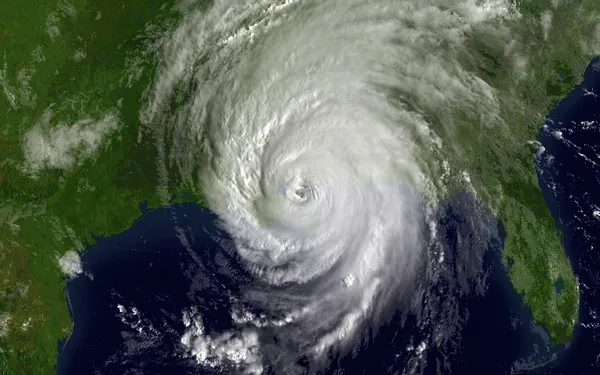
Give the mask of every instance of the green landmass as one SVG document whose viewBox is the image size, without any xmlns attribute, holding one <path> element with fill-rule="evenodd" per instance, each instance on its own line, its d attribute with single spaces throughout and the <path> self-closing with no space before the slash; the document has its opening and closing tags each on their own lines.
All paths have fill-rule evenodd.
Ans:
<svg viewBox="0 0 600 375">
<path fill-rule="evenodd" d="M 179 15 L 169 10 L 173 3 L 140 0 L 114 1 L 9 1 L 0 2 L 0 106 L 0 315 L 0 348 L 0 375 L 52 374 L 57 362 L 59 341 L 67 338 L 73 328 L 63 289 L 68 278 L 59 269 L 58 259 L 68 250 L 82 251 L 98 239 L 122 232 L 141 216 L 140 204 L 146 203 L 149 210 L 163 205 L 157 193 L 156 148 L 152 142 L 136 142 L 140 125 L 138 118 L 143 91 L 152 81 L 156 64 L 152 57 L 143 55 L 144 45 Z M 81 145 L 73 150 L 76 159 L 83 159 L 67 169 L 51 165 L 32 174 L 23 171 L 27 162 L 23 146 L 23 137 L 52 107 L 53 121 L 71 124 L 85 117 L 98 122 L 108 110 L 117 108 L 118 126 L 106 143 L 93 156 L 78 158 L 86 152 Z M 2 315 L 6 326 L 2 332 Z"/>
<path fill-rule="evenodd" d="M 522 17 L 515 26 L 517 43 L 522 50 L 523 61 L 508 60 L 506 52 L 507 44 L 485 43 L 486 35 L 470 40 L 472 50 L 478 51 L 477 58 L 463 62 L 493 87 L 497 89 L 503 126 L 489 126 L 483 121 L 478 129 L 473 126 L 479 120 L 467 114 L 456 114 L 455 133 L 446 137 L 459 146 L 449 163 L 467 171 L 474 189 L 494 211 L 503 224 L 505 232 L 504 259 L 512 285 L 532 311 L 534 321 L 549 333 L 553 346 L 570 341 L 579 315 L 579 287 L 561 243 L 562 236 L 544 201 L 538 182 L 534 165 L 540 129 L 550 111 L 581 82 L 584 70 L 594 54 L 592 37 L 598 25 L 597 16 L 600 12 L 600 5 L 591 1 L 576 2 L 568 1 L 518 1 Z M 555 15 L 545 36 L 542 19 L 548 10 Z M 560 292 L 554 287 L 558 283 L 564 286 Z"/>
<path fill-rule="evenodd" d="M 169 10 L 173 3 L 138 0 L 91 0 L 57 1 L 3 0 L 0 9 L 0 375 L 53 374 L 58 355 L 58 342 L 67 338 L 72 328 L 64 290 L 67 279 L 58 266 L 59 258 L 69 250 L 83 251 L 100 238 L 123 232 L 141 216 L 139 205 L 146 201 L 150 210 L 168 203 L 157 189 L 161 177 L 156 167 L 157 149 L 147 135 L 137 142 L 141 126 L 138 117 L 144 93 L 153 80 L 157 63 L 153 55 L 143 53 L 162 30 L 177 22 L 178 14 Z M 473 187 L 501 219 L 506 230 L 505 260 L 510 280 L 532 312 L 535 321 L 547 330 L 554 344 L 569 342 L 578 314 L 578 285 L 560 242 L 561 237 L 540 193 L 534 166 L 534 142 L 547 112 L 579 82 L 591 55 L 585 46 L 595 29 L 600 10 L 593 1 L 562 1 L 553 9 L 550 1 L 522 1 L 517 4 L 524 18 L 519 22 L 526 60 L 523 77 L 514 76 L 514 62 L 504 60 L 504 52 L 498 45 L 487 45 L 476 37 L 470 42 L 479 59 L 464 62 L 500 92 L 501 115 L 506 126 L 493 128 L 482 126 L 474 135 L 473 124 L 481 124 L 481 119 L 457 113 L 456 133 L 446 137 L 461 145 L 459 153 L 446 155 L 454 167 L 468 171 Z M 32 171 L 22 141 L 36 123 L 45 131 L 43 118 L 51 111 L 54 123 L 74 124 L 85 117 L 97 123 L 110 111 L 116 111 L 118 125 L 93 154 L 87 154 L 85 142 L 72 149 L 75 161 L 66 169 L 45 160 L 45 167 Z M 200 201 L 199 192 L 189 186 L 173 183 L 175 200 Z M 545 40 L 540 20 L 546 9 L 557 15 Z M 565 287 L 559 294 L 553 285 L 560 279 Z M 175 173 L 167 178 L 177 180 Z"/>
</svg>

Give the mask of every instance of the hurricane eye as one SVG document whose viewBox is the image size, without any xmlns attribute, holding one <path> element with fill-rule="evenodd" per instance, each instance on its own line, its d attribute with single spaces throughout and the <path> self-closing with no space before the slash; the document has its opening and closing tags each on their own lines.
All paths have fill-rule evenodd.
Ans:
<svg viewBox="0 0 600 375">
<path fill-rule="evenodd" d="M 302 186 L 298 188 L 297 188 L 294 193 L 298 200 L 303 201 L 310 199 L 311 191 L 310 187 Z"/>
</svg>

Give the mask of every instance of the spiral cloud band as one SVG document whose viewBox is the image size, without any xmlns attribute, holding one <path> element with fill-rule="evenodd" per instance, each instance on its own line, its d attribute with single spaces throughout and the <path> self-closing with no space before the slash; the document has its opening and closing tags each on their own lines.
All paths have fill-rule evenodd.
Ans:
<svg viewBox="0 0 600 375">
<path fill-rule="evenodd" d="M 497 117 L 498 105 L 491 86 L 460 66 L 459 56 L 469 54 L 464 42 L 473 30 L 498 27 L 515 13 L 504 1 L 405 0 L 253 1 L 216 0 L 209 9 L 197 10 L 193 2 L 180 4 L 186 17 L 165 42 L 161 69 L 142 120 L 154 129 L 159 150 L 173 148 L 168 159 L 160 160 L 166 186 L 170 168 L 177 168 L 183 182 L 198 185 L 236 243 L 237 256 L 257 281 L 240 298 L 241 304 L 273 312 L 272 321 L 255 322 L 254 327 L 278 327 L 295 352 L 317 358 L 335 345 L 344 345 L 389 300 L 410 289 L 421 254 L 435 235 L 435 225 L 429 218 L 428 204 L 443 195 L 442 168 L 432 157 L 443 145 L 428 121 L 443 116 L 446 109 L 459 102 L 478 107 L 491 121 Z M 174 89 L 182 93 L 174 111 L 169 109 Z M 251 372 L 258 372 L 254 355 Z M 189 333 L 185 345 L 194 346 Z"/>
</svg>

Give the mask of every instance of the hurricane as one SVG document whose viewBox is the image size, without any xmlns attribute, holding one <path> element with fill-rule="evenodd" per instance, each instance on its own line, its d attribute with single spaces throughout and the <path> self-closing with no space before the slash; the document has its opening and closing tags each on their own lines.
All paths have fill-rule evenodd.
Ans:
<svg viewBox="0 0 600 375">
<path fill-rule="evenodd" d="M 157 144 L 164 196 L 172 184 L 181 183 L 198 187 L 236 244 L 231 251 L 252 279 L 235 298 L 234 319 L 244 329 L 238 338 L 229 333 L 206 333 L 199 317 L 194 321 L 193 312 L 185 312 L 186 326 L 191 328 L 181 342 L 200 359 L 228 357 L 223 345 L 247 348 L 238 357 L 228 356 L 243 373 L 262 373 L 266 362 L 281 373 L 304 373 L 298 359 L 320 364 L 333 351 L 350 347 L 368 329 L 377 329 L 391 300 L 397 308 L 422 314 L 427 288 L 439 275 L 445 252 L 438 239 L 438 216 L 432 207 L 447 196 L 448 167 L 442 156 L 454 147 L 446 141 L 452 132 L 453 109 L 476 112 L 484 125 L 493 126 L 501 121 L 495 90 L 464 64 L 472 52 L 466 45 L 473 34 L 482 33 L 501 41 L 511 40 L 506 23 L 518 15 L 507 1 L 447 0 L 359 1 L 355 0 L 239 1 L 216 0 L 208 6 L 189 1 L 178 4 L 183 20 L 158 42 L 160 66 L 141 119 Z"/>
</svg>

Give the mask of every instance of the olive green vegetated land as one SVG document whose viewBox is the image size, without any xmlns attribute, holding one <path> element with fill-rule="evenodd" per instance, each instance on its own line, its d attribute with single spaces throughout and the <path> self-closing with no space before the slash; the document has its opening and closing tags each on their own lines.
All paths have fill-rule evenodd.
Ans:
<svg viewBox="0 0 600 375">
<path fill-rule="evenodd" d="M 535 320 L 547 329 L 555 344 L 570 341 L 578 317 L 579 297 L 579 286 L 561 244 L 561 236 L 544 202 L 537 184 L 537 179 L 531 167 L 533 163 L 533 150 L 525 153 L 527 140 L 537 141 L 541 123 L 554 106 L 572 90 L 574 86 L 580 83 L 587 64 L 600 48 L 600 40 L 594 38 L 599 26 L 600 5 L 593 1 L 574 2 L 562 0 L 555 9 L 543 1 L 521 1 L 522 13 L 529 17 L 524 23 L 524 27 L 530 31 L 526 44 L 530 49 L 528 68 L 530 74 L 516 86 L 514 94 L 522 106 L 514 107 L 506 103 L 504 119 L 508 122 L 521 121 L 523 127 L 511 127 L 514 137 L 522 146 L 515 159 L 526 168 L 508 169 L 502 180 L 506 198 L 502 203 L 502 219 L 506 227 L 507 235 L 505 250 L 507 261 L 511 263 L 509 275 L 516 290 L 524 295 L 524 300 L 531 308 Z M 535 27 L 535 23 L 541 24 L 549 9 L 553 11 L 552 25 L 545 39 L 543 27 Z M 564 290 L 558 294 L 554 287 L 560 279 L 564 285 Z"/>
<path fill-rule="evenodd" d="M 44 2 L 3 0 L 0 7 L 0 375 L 51 374 L 57 361 L 58 341 L 68 336 L 72 327 L 63 291 L 65 279 L 58 266 L 58 258 L 68 250 L 80 250 L 96 241 L 95 236 L 109 236 L 123 231 L 140 217 L 139 204 L 147 200 L 150 208 L 162 205 L 157 193 L 156 148 L 150 141 L 137 142 L 139 127 L 138 115 L 142 94 L 154 77 L 155 62 L 152 55 L 145 55 L 145 42 L 176 20 L 177 15 L 167 10 L 171 3 L 137 0 L 62 1 L 48 0 Z M 505 256 L 511 281 L 533 313 L 534 319 L 548 330 L 555 344 L 569 341 L 577 317 L 578 299 L 577 283 L 560 243 L 560 235 L 541 195 L 534 169 L 534 149 L 530 142 L 537 140 L 539 129 L 550 109 L 578 83 L 591 55 L 586 49 L 600 11 L 593 1 L 563 1 L 553 10 L 550 1 L 519 1 L 524 58 L 523 76 L 516 76 L 513 69 L 506 69 L 514 61 L 505 61 L 503 49 L 487 45 L 474 38 L 472 44 L 481 60 L 464 62 L 500 92 L 503 127 L 491 128 L 483 126 L 474 134 L 472 125 L 481 121 L 465 115 L 450 139 L 462 149 L 458 155 L 448 157 L 451 164 L 468 171 L 475 189 L 494 210 L 504 224 L 506 233 Z M 71 150 L 76 160 L 69 168 L 52 167 L 42 168 L 33 176 L 23 170 L 27 163 L 22 139 L 50 110 L 53 114 L 52 123 L 73 124 L 86 117 L 98 123 L 110 110 L 117 114 L 117 125 L 93 155 L 87 155 L 84 145 Z M 556 13 L 548 37 L 544 39 L 540 21 L 545 10 Z M 558 279 L 564 281 L 565 289 L 559 294 L 552 288 Z"/>
<path fill-rule="evenodd" d="M 540 128 L 553 107 L 581 81 L 584 70 L 595 53 L 593 43 L 600 43 L 592 38 L 598 25 L 600 6 L 592 1 L 576 2 L 559 0 L 556 7 L 549 1 L 523 1 L 517 3 L 522 17 L 515 26 L 514 34 L 517 42 L 514 46 L 485 43 L 486 35 L 471 39 L 471 48 L 477 51 L 478 59 L 464 63 L 497 90 L 503 126 L 489 126 L 484 121 L 476 128 L 477 118 L 459 115 L 452 134 L 447 136 L 456 147 L 456 155 L 450 157 L 450 164 L 468 171 L 471 183 L 481 198 L 489 204 L 503 224 L 505 232 L 504 258 L 512 284 L 532 311 L 534 320 L 548 331 L 553 345 L 569 342 L 579 314 L 579 287 L 571 266 L 561 244 L 561 234 L 546 205 L 539 187 L 535 167 L 535 156 Z M 545 37 L 542 18 L 548 14 L 553 15 L 551 27 Z M 565 287 L 559 294 L 555 287 L 558 282 Z M 511 48 L 522 48 L 518 51 L 505 52 Z"/>
<path fill-rule="evenodd" d="M 178 15 L 168 11 L 173 2 L 135 0 L 65 1 L 49 0 L 44 2 L 7 0 L 0 2 L 0 177 L 0 374 L 52 374 L 57 361 L 59 341 L 69 336 L 72 326 L 64 293 L 65 277 L 60 271 L 58 260 L 67 250 L 82 250 L 97 239 L 124 231 L 141 215 L 139 205 L 145 201 L 150 209 L 161 204 L 156 193 L 157 180 L 155 162 L 156 147 L 150 142 L 137 143 L 141 94 L 154 77 L 154 62 L 151 56 L 144 56 L 145 43 Z M 108 111 L 116 114 L 116 126 L 93 155 L 85 150 L 89 145 L 84 142 L 69 150 L 75 161 L 67 169 L 51 161 L 35 173 L 24 173 L 27 163 L 22 138 L 36 123 L 40 123 L 48 139 L 52 139 L 42 117 L 52 112 L 51 125 L 63 123 L 69 126 L 83 119 L 89 119 L 92 124 L 100 122 Z M 69 138 L 81 137 L 82 133 L 68 133 Z M 49 152 L 61 147 L 54 141 Z"/>
</svg>

